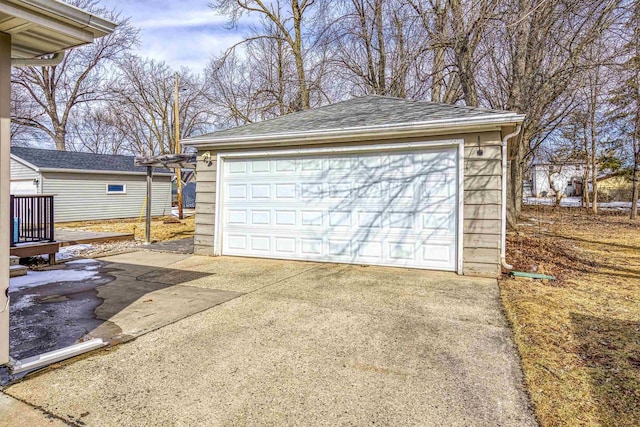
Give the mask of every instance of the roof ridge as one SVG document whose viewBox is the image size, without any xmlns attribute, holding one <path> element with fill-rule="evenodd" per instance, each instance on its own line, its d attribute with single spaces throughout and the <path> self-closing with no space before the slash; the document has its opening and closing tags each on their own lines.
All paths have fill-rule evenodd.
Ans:
<svg viewBox="0 0 640 427">
<path fill-rule="evenodd" d="M 25 147 L 11 146 L 11 153 L 18 160 L 26 162 L 43 171 L 65 170 L 74 171 L 84 171 L 93 173 L 110 172 L 116 172 L 124 174 L 139 173 L 145 173 L 145 167 L 135 166 L 135 156 L 126 154 L 109 154 L 95 153 L 83 151 L 66 151 L 51 149 L 31 147 Z M 158 167 L 154 167 L 154 172 L 163 174 L 172 173 L 169 169 Z"/>
<path fill-rule="evenodd" d="M 239 126 L 221 129 L 185 139 L 185 144 L 199 143 L 206 138 L 218 138 L 266 135 L 287 134 L 294 132 L 302 133 L 306 131 L 322 132 L 330 130 L 334 131 L 386 125 L 403 125 L 448 120 L 487 119 L 497 117 L 517 116 L 514 112 L 450 104 L 373 94 L 355 97 L 311 109 L 295 112 L 265 120 L 246 123 Z"/>
<path fill-rule="evenodd" d="M 100 153 L 96 153 L 84 151 L 77 151 L 61 150 L 35 147 L 15 146 L 11 146 L 11 149 L 19 149 L 44 151 L 60 153 L 71 154 L 93 155 L 96 156 L 108 156 L 131 157 L 135 157 L 135 155 L 118 154 Z"/>
</svg>

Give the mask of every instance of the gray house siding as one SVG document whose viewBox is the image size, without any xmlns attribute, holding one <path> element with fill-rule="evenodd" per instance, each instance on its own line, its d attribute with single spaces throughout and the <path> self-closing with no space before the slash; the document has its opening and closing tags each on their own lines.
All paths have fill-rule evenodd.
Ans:
<svg viewBox="0 0 640 427">
<path fill-rule="evenodd" d="M 465 139 L 464 171 L 464 186 L 463 273 L 469 275 L 496 277 L 500 272 L 501 214 L 501 131 L 491 131 L 465 134 L 394 140 L 388 142 L 412 142 L 448 139 Z M 195 236 L 195 254 L 213 255 L 213 237 L 215 226 L 216 179 L 217 165 L 215 153 L 210 149 L 202 149 L 198 154 L 197 169 L 198 189 L 196 197 Z M 202 155 L 206 150 L 212 153 L 211 163 L 202 161 Z M 379 140 L 357 142 L 352 145 L 380 144 Z M 345 147 L 351 144 L 331 144 L 335 146 Z"/>
<path fill-rule="evenodd" d="M 63 173 L 43 173 L 42 186 L 42 193 L 47 194 L 53 194 L 55 203 L 55 222 L 61 222 L 138 217 L 141 213 L 146 195 L 146 177 L 142 175 L 111 174 Z M 163 176 L 154 176 L 152 191 L 152 215 L 157 216 L 171 214 L 171 194 L 170 175 Z M 126 184 L 126 194 L 107 194 L 106 187 L 108 183 Z"/>
<path fill-rule="evenodd" d="M 10 188 L 11 194 L 37 194 L 41 193 L 41 188 L 40 184 L 42 180 L 39 172 L 12 158 L 10 161 Z M 33 182 L 37 179 L 38 183 Z"/>
<path fill-rule="evenodd" d="M 11 158 L 10 163 L 10 168 L 11 180 L 22 180 L 39 178 L 39 173 L 25 165 Z"/>
</svg>

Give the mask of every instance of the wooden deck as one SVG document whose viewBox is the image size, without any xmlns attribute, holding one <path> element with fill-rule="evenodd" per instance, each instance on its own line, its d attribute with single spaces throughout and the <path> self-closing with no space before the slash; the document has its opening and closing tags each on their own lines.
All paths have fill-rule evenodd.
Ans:
<svg viewBox="0 0 640 427">
<path fill-rule="evenodd" d="M 10 248 L 10 255 L 16 256 L 20 258 L 31 257 L 48 254 L 50 258 L 50 263 L 55 263 L 55 254 L 58 252 L 61 245 L 60 242 L 37 242 L 35 243 L 22 243 Z"/>
<path fill-rule="evenodd" d="M 61 247 L 82 244 L 102 243 L 115 241 L 130 240 L 134 240 L 134 233 L 128 233 L 98 232 L 91 231 L 68 229 L 62 228 L 56 228 L 55 234 L 56 241 L 59 242 Z"/>
<path fill-rule="evenodd" d="M 49 255 L 49 259 L 51 264 L 55 263 L 55 254 L 60 251 L 60 247 L 82 244 L 86 244 L 101 243 L 113 241 L 134 240 L 134 233 L 120 233 L 96 232 L 80 230 L 60 229 L 56 229 L 55 234 L 56 242 L 44 242 L 22 243 L 10 248 L 10 254 L 21 258 L 38 256 L 39 255 Z"/>
</svg>

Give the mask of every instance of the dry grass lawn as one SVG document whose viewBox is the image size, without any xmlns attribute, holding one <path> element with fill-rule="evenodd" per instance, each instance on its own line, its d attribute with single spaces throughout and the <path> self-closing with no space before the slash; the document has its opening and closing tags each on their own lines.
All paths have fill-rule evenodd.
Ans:
<svg viewBox="0 0 640 427">
<path fill-rule="evenodd" d="M 103 232 L 128 233 L 135 233 L 135 240 L 144 240 L 145 230 L 145 224 L 144 219 L 133 218 L 135 219 L 125 219 L 94 221 L 66 222 L 58 224 L 61 228 L 65 228 Z M 194 235 L 194 216 L 188 217 L 182 220 L 170 216 L 152 218 L 151 233 L 152 240 L 157 241 L 173 240 L 188 237 Z"/>
<path fill-rule="evenodd" d="M 629 221 L 626 215 L 609 213 L 595 217 L 579 209 L 556 209 L 549 206 L 525 209 L 523 220 L 517 233 L 509 233 L 508 260 L 520 271 L 536 271 L 555 275 L 558 280 L 546 283 L 511 279 L 501 281 L 501 296 L 508 316 L 513 326 L 516 342 L 522 359 L 526 382 L 540 422 L 544 426 L 579 425 L 640 426 L 640 222 Z"/>
</svg>

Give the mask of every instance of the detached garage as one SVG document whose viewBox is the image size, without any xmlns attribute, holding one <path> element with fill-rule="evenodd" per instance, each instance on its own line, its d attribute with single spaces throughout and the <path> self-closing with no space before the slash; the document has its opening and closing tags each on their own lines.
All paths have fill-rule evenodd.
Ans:
<svg viewBox="0 0 640 427">
<path fill-rule="evenodd" d="M 22 195 L 43 194 L 54 195 L 54 204 L 55 222 L 126 218 L 139 217 L 145 205 L 146 189 L 146 167 L 138 167 L 134 165 L 134 156 L 98 154 L 81 152 L 70 152 L 22 147 L 11 147 L 11 173 L 10 190 L 12 195 Z M 172 172 L 165 169 L 155 169 L 153 179 L 153 203 L 151 211 L 154 216 L 171 214 L 171 182 Z"/>
<path fill-rule="evenodd" d="M 192 138 L 183 142 L 198 149 L 195 251 L 200 254 L 245 256 L 392 266 L 453 271 L 463 274 L 495 276 L 499 274 L 504 240 L 503 199 L 503 143 L 522 122 L 523 116 L 509 112 L 462 107 L 376 96 L 369 96 Z"/>
</svg>

